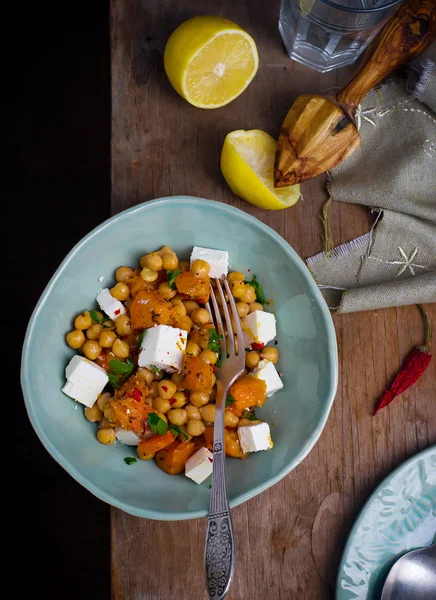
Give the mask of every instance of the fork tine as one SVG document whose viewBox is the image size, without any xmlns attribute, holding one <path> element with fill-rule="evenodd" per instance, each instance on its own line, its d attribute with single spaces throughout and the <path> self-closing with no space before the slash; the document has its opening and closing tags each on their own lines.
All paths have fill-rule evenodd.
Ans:
<svg viewBox="0 0 436 600">
<path fill-rule="evenodd" d="M 236 306 L 235 300 L 232 293 L 227 279 L 223 279 L 224 285 L 226 289 L 227 293 L 229 297 L 229 300 L 233 315 L 233 318 L 236 325 L 236 331 L 238 346 L 238 354 L 243 353 L 244 349 L 244 341 L 241 322 Z M 232 332 L 232 339 L 233 337 L 233 329 Z"/>
<path fill-rule="evenodd" d="M 211 298 L 214 310 L 212 313 L 209 302 L 205 305 L 211 317 L 212 322 L 216 323 L 216 329 L 217 327 L 218 334 L 222 335 L 224 341 L 224 330 L 220 312 L 213 287 L 210 285 L 211 289 L 210 298 Z M 221 361 L 223 361 L 226 356 L 226 347 L 224 343 L 221 346 Z M 213 312 L 215 315 L 215 322 L 213 316 Z"/>
<path fill-rule="evenodd" d="M 220 280 L 216 279 L 217 288 L 219 291 L 222 302 L 223 310 L 227 329 L 228 337 L 228 343 L 229 347 L 228 351 L 230 356 L 235 355 L 235 344 L 233 334 L 233 330 L 230 316 L 227 304 Z"/>
</svg>

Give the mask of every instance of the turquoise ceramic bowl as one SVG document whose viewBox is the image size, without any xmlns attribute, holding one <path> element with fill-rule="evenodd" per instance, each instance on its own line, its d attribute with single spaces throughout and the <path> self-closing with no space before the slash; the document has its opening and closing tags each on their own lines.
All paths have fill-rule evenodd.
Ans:
<svg viewBox="0 0 436 600">
<path fill-rule="evenodd" d="M 21 382 L 28 416 L 42 443 L 55 460 L 76 480 L 100 499 L 133 515 L 160 520 L 177 520 L 201 517 L 207 514 L 210 493 L 208 480 L 199 486 L 183 475 L 170 476 L 158 469 L 153 462 L 138 461 L 128 466 L 123 459 L 136 454 L 135 449 L 119 444 L 104 446 L 95 439 L 96 426 L 86 421 L 81 406 L 62 393 L 65 366 L 74 353 L 64 341 L 76 314 L 93 306 L 100 288 L 113 285 L 115 269 L 121 265 L 137 265 L 140 256 L 165 244 L 170 245 L 180 256 L 188 258 L 193 245 L 229 250 L 231 260 L 230 268 L 257 274 L 276 314 L 280 357 L 278 368 L 283 374 L 284 388 L 269 399 L 258 414 L 272 425 L 273 450 L 250 455 L 245 461 L 227 459 L 228 492 L 231 507 L 238 505 L 272 486 L 299 464 L 314 446 L 325 425 L 337 388 L 337 349 L 334 328 L 329 311 L 308 269 L 293 249 L 273 230 L 242 211 L 218 202 L 197 198 L 175 196 L 144 203 L 110 218 L 83 238 L 64 259 L 47 286 L 35 308 L 27 329 L 22 353 Z"/>
</svg>

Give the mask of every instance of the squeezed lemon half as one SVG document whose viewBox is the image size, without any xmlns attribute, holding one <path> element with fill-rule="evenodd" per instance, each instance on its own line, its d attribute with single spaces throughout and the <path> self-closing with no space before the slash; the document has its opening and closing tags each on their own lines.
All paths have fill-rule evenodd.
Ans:
<svg viewBox="0 0 436 600">
<path fill-rule="evenodd" d="M 227 134 L 222 148 L 220 165 L 222 173 L 233 193 L 254 205 L 267 210 L 280 210 L 294 205 L 300 198 L 300 185 L 296 185 L 282 188 L 274 188 L 273 177 L 274 162 L 277 143 L 275 139 L 263 130 L 237 130 Z"/>
<path fill-rule="evenodd" d="M 227 19 L 215 16 L 197 16 L 184 22 L 172 33 L 167 42 L 164 53 L 164 67 L 171 84 L 180 95 L 194 106 L 207 109 L 219 108 L 231 102 L 245 90 L 256 74 L 259 62 L 256 45 L 252 37 L 238 25 Z"/>
</svg>

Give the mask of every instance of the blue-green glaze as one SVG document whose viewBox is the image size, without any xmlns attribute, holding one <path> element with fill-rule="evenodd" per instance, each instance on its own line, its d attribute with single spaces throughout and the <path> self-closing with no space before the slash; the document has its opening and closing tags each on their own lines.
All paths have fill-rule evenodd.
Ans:
<svg viewBox="0 0 436 600">
<path fill-rule="evenodd" d="M 425 547 L 436 541 L 436 445 L 415 455 L 403 463 L 388 476 L 376 489 L 365 504 L 352 528 L 342 556 L 338 572 L 336 587 L 336 600 L 379 600 L 385 579 L 394 562 L 409 550 Z"/>
<path fill-rule="evenodd" d="M 74 315 L 95 306 L 95 297 L 101 288 L 113 286 L 115 269 L 122 265 L 137 265 L 140 256 L 165 244 L 169 245 L 182 257 L 188 258 L 193 245 L 229 250 L 231 268 L 256 274 L 272 304 L 270 310 L 275 313 L 278 325 L 279 369 L 283 374 L 284 389 L 272 396 L 258 414 L 272 425 L 273 450 L 254 454 L 244 461 L 233 459 L 226 461 L 230 505 L 234 507 L 272 486 L 300 463 L 318 440 L 327 419 L 337 388 L 337 345 L 330 313 L 310 273 L 295 251 L 272 229 L 242 211 L 215 201 L 189 197 L 174 196 L 140 204 L 107 220 L 81 240 L 64 259 L 47 286 L 35 308 L 27 329 L 22 353 L 21 382 L 28 416 L 42 443 L 55 460 L 74 478 L 100 499 L 133 515 L 160 520 L 177 520 L 201 517 L 207 514 L 210 493 L 208 480 L 199 486 L 183 475 L 169 476 L 150 462 L 139 461 L 129 467 L 122 459 L 135 454 L 135 449 L 118 443 L 108 447 L 101 444 L 95 438 L 96 425 L 85 421 L 82 406 L 62 393 L 65 367 L 74 352 L 65 344 L 65 335 L 72 327 Z"/>
</svg>

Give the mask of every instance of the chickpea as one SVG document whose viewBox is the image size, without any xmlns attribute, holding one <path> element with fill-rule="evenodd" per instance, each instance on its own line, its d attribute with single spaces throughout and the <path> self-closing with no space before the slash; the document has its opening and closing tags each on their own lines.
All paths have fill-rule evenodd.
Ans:
<svg viewBox="0 0 436 600">
<path fill-rule="evenodd" d="M 180 271 L 189 271 L 190 269 L 190 261 L 179 261 L 179 267 Z"/>
<path fill-rule="evenodd" d="M 88 421 L 93 422 L 100 421 L 103 417 L 103 412 L 99 407 L 97 403 L 96 403 L 91 407 L 86 407 L 84 411 L 85 416 Z"/>
<path fill-rule="evenodd" d="M 213 372 L 212 374 L 211 380 L 212 382 L 212 387 L 215 386 L 216 382 L 216 376 Z"/>
<path fill-rule="evenodd" d="M 204 308 L 197 308 L 199 309 L 194 309 L 190 315 L 191 320 L 195 323 L 199 325 L 204 325 L 209 322 L 211 321 L 211 317 L 208 311 Z"/>
<path fill-rule="evenodd" d="M 245 295 L 246 291 L 246 287 L 242 280 L 237 280 L 232 283 L 231 288 L 232 293 L 234 297 L 242 300 Z"/>
<path fill-rule="evenodd" d="M 241 319 L 245 317 L 249 312 L 249 305 L 246 303 L 241 301 L 236 303 L 236 307 L 237 309 L 238 315 Z"/>
<path fill-rule="evenodd" d="M 210 270 L 210 265 L 206 261 L 199 259 L 198 259 L 193 262 L 191 267 L 190 269 L 193 273 L 195 277 L 200 278 L 204 278 L 209 274 Z"/>
<path fill-rule="evenodd" d="M 274 347 L 273 347 L 268 346 L 264 347 L 260 353 L 260 357 L 263 359 L 268 360 L 275 364 L 277 363 L 279 358 L 279 354 L 278 349 Z"/>
<path fill-rule="evenodd" d="M 171 270 L 171 271 L 175 270 L 178 266 L 178 258 L 174 252 L 164 254 L 162 258 L 162 265 L 165 270 Z"/>
<path fill-rule="evenodd" d="M 86 311 L 81 314 L 77 316 L 74 322 L 74 325 L 75 329 L 81 330 L 85 330 L 89 328 L 92 324 L 92 320 L 89 311 Z"/>
<path fill-rule="evenodd" d="M 122 336 L 126 336 L 130 334 L 132 330 L 130 318 L 127 314 L 122 314 L 116 319 L 115 324 L 115 328 L 118 335 Z"/>
<path fill-rule="evenodd" d="M 186 405 L 187 399 L 187 395 L 182 391 L 177 391 L 173 396 L 170 403 L 173 409 L 177 408 L 181 408 Z"/>
<path fill-rule="evenodd" d="M 213 365 L 216 363 L 218 358 L 217 353 L 209 349 L 206 349 L 201 352 L 200 357 L 202 360 L 208 364 Z"/>
<path fill-rule="evenodd" d="M 108 330 L 112 331 L 115 330 L 115 322 L 109 319 L 104 321 L 103 322 L 102 324 L 103 330 Z"/>
<path fill-rule="evenodd" d="M 139 446 L 137 448 L 137 454 L 140 460 L 150 460 L 154 458 L 155 454 L 153 453 L 145 453 L 143 450 L 142 452 Z"/>
<path fill-rule="evenodd" d="M 201 350 L 200 346 L 196 343 L 192 341 L 188 341 L 186 347 L 186 354 L 190 356 L 196 357 L 200 355 Z"/>
<path fill-rule="evenodd" d="M 168 421 L 174 425 L 178 426 L 182 426 L 187 422 L 188 418 L 188 414 L 186 410 L 182 408 L 174 408 L 169 411 L 167 415 Z"/>
<path fill-rule="evenodd" d="M 144 367 L 139 367 L 137 373 L 137 375 L 143 379 L 146 383 L 148 385 L 149 385 L 154 381 L 153 372 Z"/>
<path fill-rule="evenodd" d="M 209 403 L 199 409 L 203 420 L 208 422 L 213 423 L 215 419 L 215 404 Z"/>
<path fill-rule="evenodd" d="M 117 415 L 115 410 L 112 405 L 109 402 L 103 411 L 104 415 L 104 417 L 107 419 L 112 423 L 116 423 L 117 421 Z"/>
<path fill-rule="evenodd" d="M 87 340 L 83 345 L 82 350 L 85 357 L 91 360 L 95 360 L 98 357 L 102 350 L 102 348 L 98 342 L 93 340 Z"/>
<path fill-rule="evenodd" d="M 157 397 L 158 395 L 158 382 L 156 381 L 152 381 L 151 385 L 150 383 L 148 389 L 149 397 L 152 398 L 152 399 Z"/>
<path fill-rule="evenodd" d="M 239 419 L 234 413 L 229 410 L 225 410 L 224 415 L 224 425 L 225 427 L 229 427 L 236 428 L 239 422 Z"/>
<path fill-rule="evenodd" d="M 158 382 L 163 379 L 164 375 L 164 373 L 163 371 L 157 370 L 158 371 L 153 371 L 153 375 L 154 381 Z"/>
<path fill-rule="evenodd" d="M 244 418 L 241 418 L 239 422 L 239 426 L 251 426 L 256 423 L 256 421 L 252 421 L 248 419 Z M 259 422 L 258 420 L 257 423 Z"/>
<path fill-rule="evenodd" d="M 111 348 L 113 344 L 117 338 L 115 332 L 108 330 L 103 329 L 103 330 L 100 335 L 99 339 L 99 343 L 102 348 Z"/>
<path fill-rule="evenodd" d="M 191 404 L 188 404 L 185 408 L 186 414 L 187 412 L 188 419 L 201 419 L 201 414 L 198 408 Z"/>
<path fill-rule="evenodd" d="M 181 316 L 179 319 L 179 328 L 185 331 L 190 332 L 193 325 L 193 323 L 189 316 L 185 315 L 186 316 Z"/>
<path fill-rule="evenodd" d="M 171 399 L 176 392 L 177 388 L 176 384 L 172 381 L 167 379 L 162 379 L 158 384 L 158 392 L 161 398 L 167 399 Z"/>
<path fill-rule="evenodd" d="M 145 267 L 154 271 L 158 271 L 162 269 L 162 259 L 157 253 L 153 253 L 145 256 L 144 264 L 141 264 L 141 266 Z"/>
<path fill-rule="evenodd" d="M 245 276 L 243 273 L 239 272 L 230 272 L 227 278 L 227 279 L 230 285 L 231 284 L 235 281 L 240 281 L 244 282 L 245 278 Z"/>
<path fill-rule="evenodd" d="M 113 428 L 113 423 L 111 422 L 107 419 L 103 417 L 98 424 L 98 429 L 107 428 Z"/>
<path fill-rule="evenodd" d="M 86 334 L 89 340 L 98 340 L 103 329 L 102 325 L 98 324 L 93 324 L 92 326 L 87 329 Z"/>
<path fill-rule="evenodd" d="M 208 327 L 202 327 L 201 331 L 200 329 L 200 334 L 199 345 L 202 350 L 208 349 L 210 333 L 210 328 Z"/>
<path fill-rule="evenodd" d="M 116 339 L 113 344 L 112 349 L 113 354 L 117 357 L 120 358 L 127 358 L 129 355 L 130 351 L 128 343 L 120 339 Z"/>
<path fill-rule="evenodd" d="M 82 347 L 85 341 L 85 336 L 82 330 L 76 329 L 67 334 L 65 339 L 67 343 L 70 347 L 74 349 L 78 349 Z"/>
<path fill-rule="evenodd" d="M 254 369 L 258 364 L 260 360 L 259 354 L 255 351 L 251 351 L 246 353 L 245 358 L 245 364 L 248 369 Z"/>
<path fill-rule="evenodd" d="M 106 427 L 98 430 L 96 436 L 99 442 L 105 445 L 109 445 L 114 443 L 116 439 L 116 437 L 115 430 L 112 428 Z"/>
<path fill-rule="evenodd" d="M 249 304 L 255 302 L 256 300 L 256 293 L 254 287 L 246 283 L 245 288 L 245 292 L 243 296 L 242 295 L 241 300 Z"/>
<path fill-rule="evenodd" d="M 179 304 L 183 304 L 183 301 L 180 295 L 178 294 L 176 294 L 172 299 L 171 297 L 170 301 L 173 306 L 175 306 Z"/>
<path fill-rule="evenodd" d="M 186 309 L 183 303 L 184 302 L 182 302 L 175 304 L 173 307 L 173 314 L 177 314 L 181 316 L 186 316 Z"/>
<path fill-rule="evenodd" d="M 157 253 L 162 259 L 164 255 L 169 253 L 173 253 L 173 251 L 169 246 L 165 245 Z"/>
<path fill-rule="evenodd" d="M 143 280 L 149 283 L 156 281 L 158 277 L 158 273 L 148 268 L 143 268 L 141 271 L 141 276 Z"/>
<path fill-rule="evenodd" d="M 184 389 L 181 382 L 182 382 L 182 375 L 179 373 L 174 373 L 171 377 L 171 381 L 175 383 L 177 387 L 177 390 L 182 391 Z"/>
<path fill-rule="evenodd" d="M 124 301 L 128 299 L 130 295 L 130 290 L 129 286 L 125 283 L 121 282 L 118 282 L 115 286 L 110 289 L 110 292 L 112 296 L 116 299 L 120 301 Z"/>
<path fill-rule="evenodd" d="M 186 431 L 188 435 L 195 436 L 200 436 L 205 430 L 205 425 L 201 420 L 197 419 L 188 419 L 186 427 Z"/>
<path fill-rule="evenodd" d="M 198 408 L 203 406 L 207 404 L 208 403 L 210 399 L 210 395 L 208 393 L 204 392 L 191 392 L 190 396 L 190 400 L 191 404 Z"/>
<path fill-rule="evenodd" d="M 133 275 L 133 271 L 130 267 L 126 266 L 121 266 L 116 270 L 115 277 L 117 282 L 125 282 Z"/>
<path fill-rule="evenodd" d="M 153 408 L 157 411 L 162 413 L 165 414 L 171 409 L 171 405 L 168 399 L 165 399 L 158 395 L 153 400 Z"/>
<path fill-rule="evenodd" d="M 263 311 L 264 309 L 263 305 L 261 303 L 257 302 L 253 302 L 249 304 L 249 313 L 251 313 L 255 311 Z"/>
<path fill-rule="evenodd" d="M 177 290 L 175 290 L 171 289 L 168 282 L 163 282 L 159 285 L 158 290 L 161 295 L 168 300 L 172 298 L 177 294 Z"/>
<path fill-rule="evenodd" d="M 111 399 L 111 394 L 107 392 L 101 394 L 97 400 L 97 406 L 98 406 L 100 410 L 104 412 L 104 410 L 108 405 Z"/>
<path fill-rule="evenodd" d="M 184 305 L 186 310 L 186 314 L 189 315 L 193 312 L 193 310 L 197 309 L 199 308 L 199 304 L 196 302 L 192 300 L 187 300 L 183 303 Z"/>
</svg>

